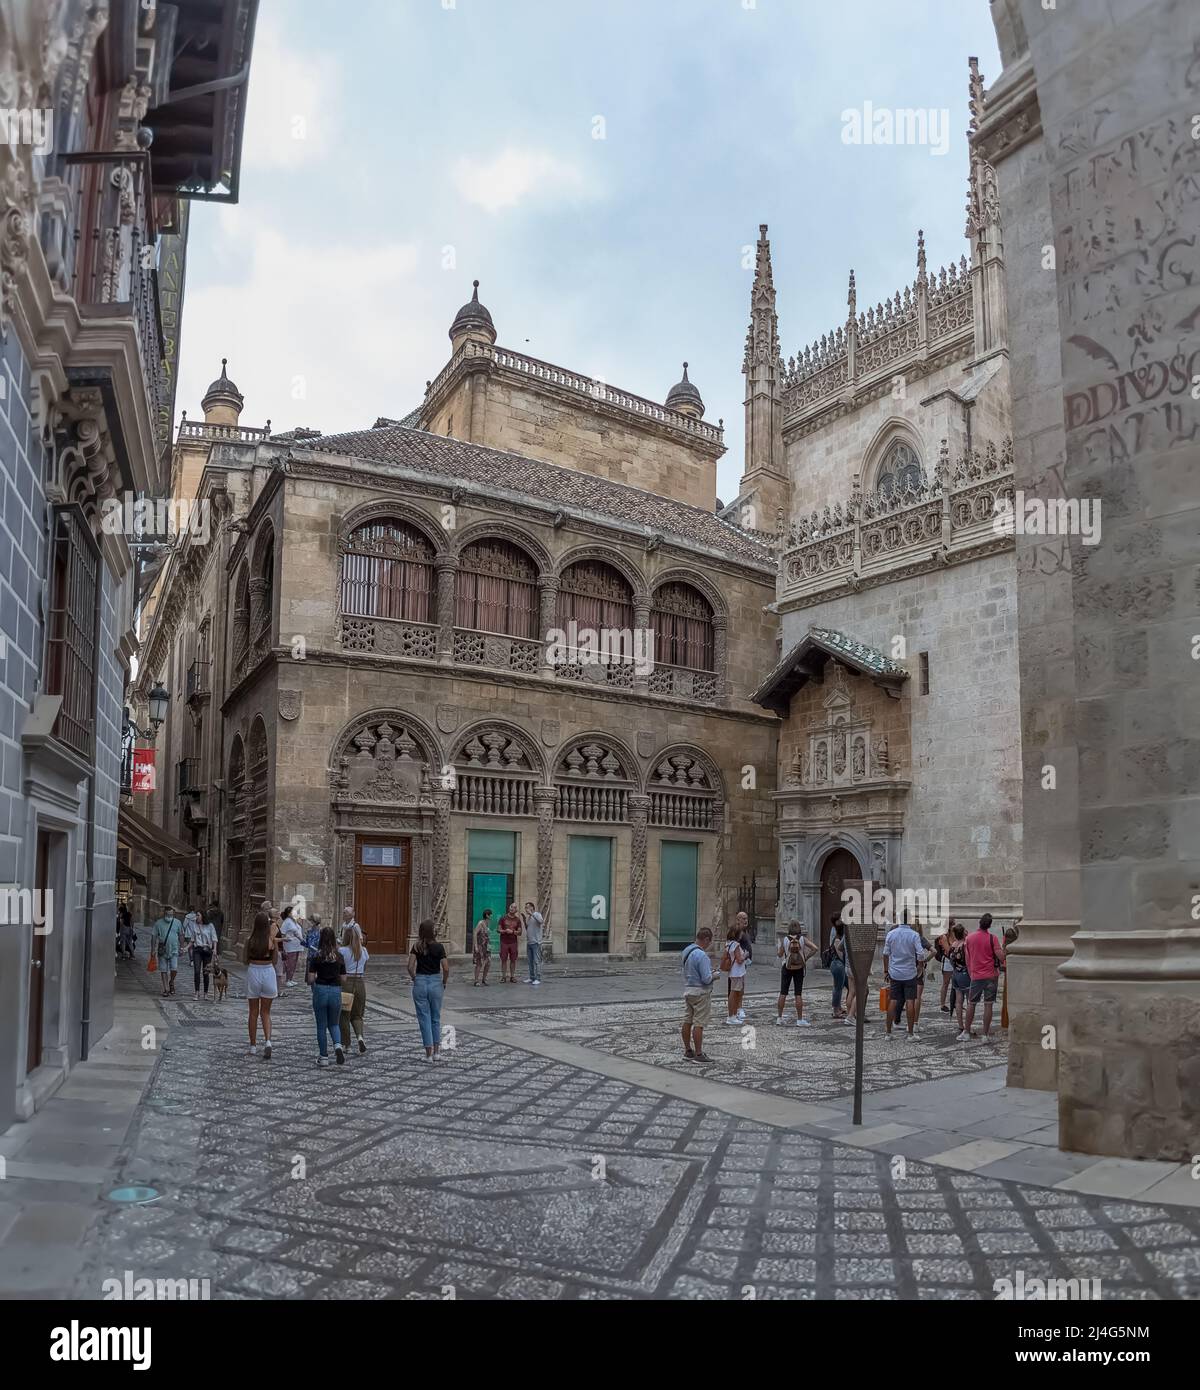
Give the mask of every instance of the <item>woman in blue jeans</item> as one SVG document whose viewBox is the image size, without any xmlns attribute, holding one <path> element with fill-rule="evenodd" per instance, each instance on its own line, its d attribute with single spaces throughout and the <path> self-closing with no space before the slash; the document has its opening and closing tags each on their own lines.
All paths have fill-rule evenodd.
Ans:
<svg viewBox="0 0 1200 1390">
<path fill-rule="evenodd" d="M 308 965 L 307 978 L 311 986 L 319 1050 L 317 1065 L 328 1066 L 327 1033 L 333 1040 L 337 1064 L 344 1064 L 345 1056 L 339 1029 L 342 988 L 346 967 L 337 947 L 335 935 L 331 927 L 323 927 L 320 932 L 316 951 Z"/>
<path fill-rule="evenodd" d="M 845 933 L 845 928 L 839 916 L 831 918 L 831 932 L 828 945 L 829 957 L 829 967 L 833 980 L 832 1015 L 835 1020 L 848 1017 L 848 1011 L 841 1008 L 843 990 L 847 987 L 848 943 Z"/>
<path fill-rule="evenodd" d="M 408 957 L 407 970 L 413 985 L 413 999 L 426 1055 L 425 1062 L 433 1062 L 440 1055 L 441 1023 L 441 1012 L 444 990 L 448 982 L 449 963 L 444 946 L 435 940 L 435 927 L 431 918 L 420 922 L 417 939 Z"/>
</svg>

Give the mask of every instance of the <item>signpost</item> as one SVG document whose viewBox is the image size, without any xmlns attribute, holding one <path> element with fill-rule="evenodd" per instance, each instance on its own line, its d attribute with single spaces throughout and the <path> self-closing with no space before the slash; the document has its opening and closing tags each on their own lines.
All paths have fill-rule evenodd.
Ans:
<svg viewBox="0 0 1200 1390">
<path fill-rule="evenodd" d="M 856 1002 L 855 1039 L 855 1065 L 853 1125 L 862 1125 L 862 1090 L 864 1029 L 869 990 L 870 973 L 876 948 L 877 929 L 871 918 L 871 914 L 868 910 L 857 914 L 859 921 L 846 927 L 850 960 L 854 978 Z M 863 903 L 870 904 L 873 884 L 868 881 L 856 886 L 861 889 Z"/>
</svg>

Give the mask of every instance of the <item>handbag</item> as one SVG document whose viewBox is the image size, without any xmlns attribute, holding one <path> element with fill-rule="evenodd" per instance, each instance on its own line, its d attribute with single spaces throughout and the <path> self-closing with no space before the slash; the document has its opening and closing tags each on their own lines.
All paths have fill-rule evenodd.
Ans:
<svg viewBox="0 0 1200 1390">
<path fill-rule="evenodd" d="M 350 1012 L 354 1004 L 355 996 L 353 992 L 343 990 L 341 993 L 341 1011 L 346 1013 Z"/>
<path fill-rule="evenodd" d="M 881 1013 L 887 1013 L 889 1008 L 890 996 L 889 988 L 885 987 L 880 989 L 879 1002 L 879 1008 Z"/>
<path fill-rule="evenodd" d="M 148 972 L 152 973 L 157 971 L 158 967 L 156 954 L 151 953 L 148 959 L 146 968 Z"/>
</svg>

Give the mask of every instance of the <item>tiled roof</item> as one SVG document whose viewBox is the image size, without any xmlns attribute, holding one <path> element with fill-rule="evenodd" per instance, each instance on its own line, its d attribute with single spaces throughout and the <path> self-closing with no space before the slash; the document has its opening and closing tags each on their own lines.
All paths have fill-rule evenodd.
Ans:
<svg viewBox="0 0 1200 1390">
<path fill-rule="evenodd" d="M 398 425 L 304 440 L 303 449 L 339 454 L 388 464 L 438 477 L 524 495 L 537 500 L 599 514 L 640 533 L 655 533 L 682 543 L 702 546 L 745 561 L 774 569 L 773 554 L 767 546 L 710 512 L 624 484 L 558 465 Z"/>
<path fill-rule="evenodd" d="M 786 717 L 792 695 L 810 679 L 814 666 L 821 668 L 830 656 L 892 690 L 909 677 L 908 671 L 878 650 L 856 640 L 837 630 L 812 627 L 781 659 L 751 695 L 753 701 Z"/>
</svg>

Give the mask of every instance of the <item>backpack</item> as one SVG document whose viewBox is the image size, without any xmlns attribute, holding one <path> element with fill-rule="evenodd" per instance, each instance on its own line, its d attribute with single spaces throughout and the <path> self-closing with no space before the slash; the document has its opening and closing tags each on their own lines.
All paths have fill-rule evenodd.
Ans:
<svg viewBox="0 0 1200 1390">
<path fill-rule="evenodd" d="M 733 963 L 728 943 L 727 942 L 720 959 L 719 970 L 727 973 L 731 971 Z"/>
<path fill-rule="evenodd" d="M 805 967 L 806 959 L 804 948 L 804 938 L 788 936 L 785 965 L 788 970 L 799 970 Z"/>
</svg>

